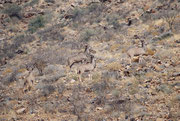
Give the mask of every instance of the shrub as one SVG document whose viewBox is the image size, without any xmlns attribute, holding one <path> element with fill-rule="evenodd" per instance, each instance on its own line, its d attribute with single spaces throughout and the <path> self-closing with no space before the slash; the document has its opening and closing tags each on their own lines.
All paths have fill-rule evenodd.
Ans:
<svg viewBox="0 0 180 121">
<path fill-rule="evenodd" d="M 119 28 L 120 25 L 118 21 L 118 16 L 113 14 L 113 15 L 106 16 L 108 17 L 106 19 L 109 25 L 113 25 L 114 30 L 115 29 Z"/>
<path fill-rule="evenodd" d="M 160 41 L 171 37 L 173 36 L 173 33 L 170 31 L 163 33 L 156 37 L 152 39 L 152 42 Z"/>
<path fill-rule="evenodd" d="M 32 6 L 39 3 L 39 0 L 32 0 L 29 4 L 29 6 Z"/>
<path fill-rule="evenodd" d="M 102 4 L 96 3 L 93 3 L 89 4 L 89 5 L 86 9 L 89 11 L 87 12 L 91 12 L 91 13 L 99 15 L 102 14 L 102 13 L 105 8 L 106 7 Z"/>
<path fill-rule="evenodd" d="M 0 47 L 0 62 L 1 64 L 5 63 L 4 64 L 6 63 L 6 59 L 10 59 L 14 57 L 19 48 L 19 46 L 20 48 L 22 44 L 25 44 L 33 41 L 34 40 L 35 40 L 34 36 L 30 35 L 25 35 L 21 34 L 23 35 L 17 35 L 17 36 L 13 38 L 13 40 L 11 44 L 5 41 L 2 45 L 4 46 Z M 21 51 L 24 51 L 25 47 L 24 49 Z"/>
<path fill-rule="evenodd" d="M 72 19 L 75 20 L 80 19 L 84 14 L 84 10 L 80 8 L 76 8 L 72 11 L 71 15 L 72 13 Z"/>
<path fill-rule="evenodd" d="M 166 84 L 162 84 L 160 85 L 155 89 L 158 91 L 162 91 L 164 93 L 168 94 L 172 93 L 172 87 L 170 85 Z"/>
<path fill-rule="evenodd" d="M 170 30 L 173 30 L 173 26 L 176 18 L 178 14 L 178 12 L 173 10 L 167 10 L 163 11 L 164 16 L 163 17 L 163 18 L 168 24 Z"/>
<path fill-rule="evenodd" d="M 13 43 L 10 48 L 14 50 L 18 49 L 21 45 L 27 43 L 31 42 L 35 39 L 34 36 L 21 34 L 21 35 L 16 36 L 13 40 Z"/>
<path fill-rule="evenodd" d="M 47 85 L 43 87 L 41 93 L 44 97 L 45 95 L 45 97 L 50 95 L 51 94 L 55 91 L 55 87 L 52 85 Z"/>
<path fill-rule="evenodd" d="M 131 95 L 137 94 L 139 91 L 139 82 L 135 80 L 133 83 L 129 83 L 127 84 L 128 88 L 128 93 Z M 133 79 L 132 77 L 130 80 Z"/>
<path fill-rule="evenodd" d="M 94 30 L 90 29 L 88 29 L 84 31 L 81 35 L 81 41 L 87 41 L 85 42 L 89 41 L 92 36 L 96 34 L 95 33 Z"/>
<path fill-rule="evenodd" d="M 10 4 L 12 5 L 7 6 L 7 8 L 5 8 L 4 13 L 8 15 L 10 17 L 16 17 L 20 19 L 21 17 L 20 13 L 21 11 L 21 7 L 15 4 Z"/>
<path fill-rule="evenodd" d="M 81 27 L 80 26 L 80 25 L 88 23 L 92 24 L 96 22 L 96 23 L 98 22 L 99 23 L 102 19 L 103 14 L 104 16 L 104 12 L 103 12 L 105 8 L 105 6 L 97 3 L 91 3 L 86 7 L 76 7 L 72 9 L 71 9 L 68 11 L 66 16 L 64 17 L 69 21 L 65 21 L 68 22 L 65 24 L 70 23 L 71 26 L 75 28 Z"/>
<path fill-rule="evenodd" d="M 30 6 L 34 6 L 34 5 L 39 3 L 39 0 L 31 0 L 31 1 L 25 4 L 24 7 Z"/>
<path fill-rule="evenodd" d="M 3 78 L 2 81 L 4 85 L 8 85 L 14 82 L 15 80 L 16 82 L 16 78 L 17 72 L 15 69 L 14 71 Z M 10 69 L 10 71 L 11 71 L 11 70 Z"/>
<path fill-rule="evenodd" d="M 44 0 L 45 2 L 50 3 L 55 3 L 55 0 Z"/>
<path fill-rule="evenodd" d="M 107 94 L 105 93 L 109 90 L 107 89 L 110 89 L 110 84 L 105 80 L 104 80 L 99 83 L 94 83 L 91 87 L 91 89 L 95 92 L 100 95 Z"/>
<path fill-rule="evenodd" d="M 28 31 L 32 33 L 36 32 L 39 28 L 43 28 L 45 26 L 45 22 L 46 22 L 43 16 L 38 16 L 30 22 L 28 26 Z"/>
<path fill-rule="evenodd" d="M 84 87 L 83 86 L 79 84 L 79 85 L 74 86 L 72 90 L 73 91 L 72 94 L 71 98 L 70 103 L 72 107 L 71 113 L 74 115 L 76 115 L 78 119 L 78 121 L 81 121 L 83 119 L 83 115 L 81 114 L 83 114 L 86 107 L 85 104 L 87 103 L 86 101 L 86 97 L 83 95 L 81 95 L 83 90 L 84 90 Z"/>
<path fill-rule="evenodd" d="M 78 21 L 79 22 L 84 21 L 86 22 L 90 20 L 88 18 L 94 19 L 95 16 L 96 18 L 101 15 L 103 10 L 104 10 L 104 6 L 103 6 L 99 4 L 94 3 L 92 4 L 91 4 L 87 7 L 77 7 L 73 9 L 70 11 L 69 10 L 69 15 L 72 15 L 68 17 L 70 18 L 74 21 Z"/>
<path fill-rule="evenodd" d="M 56 40 L 59 41 L 63 41 L 64 39 L 64 35 L 61 34 L 61 30 L 60 30 L 58 25 L 54 25 L 54 26 L 49 27 L 43 30 L 38 32 L 38 34 L 40 38 L 41 41 L 53 41 L 51 40 L 56 41 Z"/>
<path fill-rule="evenodd" d="M 89 12 L 95 12 L 100 6 L 98 4 L 94 3 L 95 4 L 90 4 L 92 5 L 88 6 Z"/>
</svg>

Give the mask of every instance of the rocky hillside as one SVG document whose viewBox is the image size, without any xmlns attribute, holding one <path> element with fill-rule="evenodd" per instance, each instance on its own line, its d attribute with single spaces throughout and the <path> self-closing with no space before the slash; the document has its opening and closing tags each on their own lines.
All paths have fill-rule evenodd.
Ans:
<svg viewBox="0 0 180 121">
<path fill-rule="evenodd" d="M 180 0 L 1 0 L 0 3 L 0 121 L 180 121 Z"/>
</svg>

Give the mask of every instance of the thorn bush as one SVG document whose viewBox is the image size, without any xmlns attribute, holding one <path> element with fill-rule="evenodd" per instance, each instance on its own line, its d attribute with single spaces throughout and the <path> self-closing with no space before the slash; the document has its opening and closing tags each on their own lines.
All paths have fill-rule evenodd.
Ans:
<svg viewBox="0 0 180 121">
<path fill-rule="evenodd" d="M 31 34 L 32 33 L 36 32 L 39 28 L 43 28 L 44 27 L 46 22 L 43 16 L 38 16 L 31 21 L 30 22 L 28 26 L 28 30 Z"/>
<path fill-rule="evenodd" d="M 5 8 L 4 13 L 8 15 L 10 17 L 16 17 L 20 19 L 21 19 L 21 14 L 20 16 L 22 8 L 19 6 L 15 4 L 10 4 L 12 5 L 9 5 Z"/>
</svg>

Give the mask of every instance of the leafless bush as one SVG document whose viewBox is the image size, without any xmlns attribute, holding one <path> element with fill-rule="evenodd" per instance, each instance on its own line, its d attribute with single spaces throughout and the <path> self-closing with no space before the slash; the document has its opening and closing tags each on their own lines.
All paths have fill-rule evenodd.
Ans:
<svg viewBox="0 0 180 121">
<path fill-rule="evenodd" d="M 0 62 L 3 66 L 6 62 L 4 62 L 8 59 L 10 59 L 14 57 L 17 53 L 20 48 L 20 46 L 21 48 L 23 44 L 26 44 L 31 42 L 36 39 L 33 37 L 35 36 L 29 35 L 19 35 L 13 38 L 10 39 L 12 39 L 12 43 L 11 44 L 7 42 L 8 40 L 9 39 L 2 40 L 5 42 L 3 42 L 1 47 L 0 45 Z"/>
<path fill-rule="evenodd" d="M 80 40 L 83 41 L 88 42 L 91 38 L 91 37 L 95 35 L 95 30 L 91 29 L 85 29 L 87 30 L 83 31 L 80 37 Z"/>
<path fill-rule="evenodd" d="M 120 25 L 118 21 L 119 17 L 117 14 L 112 14 L 108 15 L 106 19 L 109 25 L 113 25 L 113 28 L 116 29 L 120 27 Z"/>
<path fill-rule="evenodd" d="M 164 21 L 168 23 L 169 29 L 169 30 L 173 30 L 173 26 L 176 18 L 178 14 L 178 12 L 174 10 L 166 10 L 162 13 L 164 13 L 163 20 L 164 18 Z"/>
<path fill-rule="evenodd" d="M 56 111 L 57 103 L 52 101 L 50 102 L 45 102 L 44 107 L 45 113 L 49 113 L 53 114 L 57 112 Z"/>
<path fill-rule="evenodd" d="M 38 34 L 42 42 L 43 41 L 51 41 L 49 42 L 54 41 L 60 41 L 60 42 L 64 40 L 64 37 L 61 33 L 62 30 L 58 28 L 60 28 L 60 25 L 57 24 L 57 25 L 52 26 L 44 30 L 39 31 Z"/>
<path fill-rule="evenodd" d="M 2 81 L 4 85 L 9 85 L 9 84 L 14 82 L 15 81 L 16 81 L 17 70 L 14 70 L 14 71 L 6 76 L 4 76 L 4 79 L 3 77 Z"/>
<path fill-rule="evenodd" d="M 67 55 L 70 54 L 65 50 L 57 50 L 54 48 L 55 49 L 49 48 L 46 49 L 38 50 L 37 51 L 33 56 L 34 59 L 37 59 L 42 60 L 48 63 L 49 64 L 58 64 L 65 65 L 67 62 L 67 57 L 68 59 Z"/>
<path fill-rule="evenodd" d="M 103 15 L 104 15 L 103 12 L 105 10 L 106 10 L 104 5 L 99 3 L 91 3 L 87 6 L 89 7 L 75 7 L 75 8 L 68 11 L 68 16 L 67 14 L 65 18 L 71 20 L 73 26 L 77 28 L 80 25 L 84 24 L 88 22 L 91 24 L 95 22 L 100 22 Z"/>
<path fill-rule="evenodd" d="M 52 85 L 46 85 L 48 86 L 44 86 L 42 89 L 41 94 L 46 97 L 47 96 L 48 96 L 54 92 L 55 91 L 55 87 Z"/>
<path fill-rule="evenodd" d="M 106 92 L 110 87 L 109 83 L 105 80 L 103 81 L 102 81 L 99 83 L 97 83 L 93 84 L 91 88 L 92 88 L 92 90 L 99 94 L 102 94 Z"/>
<path fill-rule="evenodd" d="M 170 37 L 173 36 L 172 32 L 170 31 L 163 33 L 156 37 L 151 40 L 153 42 L 159 41 Z"/>
<path fill-rule="evenodd" d="M 82 120 L 83 116 L 82 118 L 82 115 L 86 107 L 85 104 L 86 104 L 85 95 L 82 95 L 81 93 L 84 89 L 85 88 L 81 85 L 78 85 L 74 87 L 73 90 L 72 96 L 70 102 L 70 103 L 73 107 L 72 111 L 70 112 L 73 114 L 77 116 L 78 118 L 78 120 Z"/>
</svg>

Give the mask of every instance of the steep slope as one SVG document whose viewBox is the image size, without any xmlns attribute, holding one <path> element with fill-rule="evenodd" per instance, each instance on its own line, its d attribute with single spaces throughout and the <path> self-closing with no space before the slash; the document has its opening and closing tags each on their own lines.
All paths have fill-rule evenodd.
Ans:
<svg viewBox="0 0 180 121">
<path fill-rule="evenodd" d="M 0 121 L 18 120 L 23 121 L 57 121 L 114 121 L 118 120 L 123 121 L 162 121 L 167 120 L 180 121 L 180 81 L 180 24 L 180 2 L 177 0 L 169 0 L 165 1 L 161 0 L 88 0 L 84 1 L 80 0 L 2 0 L 0 3 Z M 68 63 L 68 59 L 82 53 L 87 45 L 92 49 L 91 56 L 96 59 L 96 68 L 88 72 L 78 73 L 69 67 Z M 80 66 L 92 62 L 83 60 L 74 63 Z M 82 82 L 80 81 L 81 76 Z"/>
</svg>

